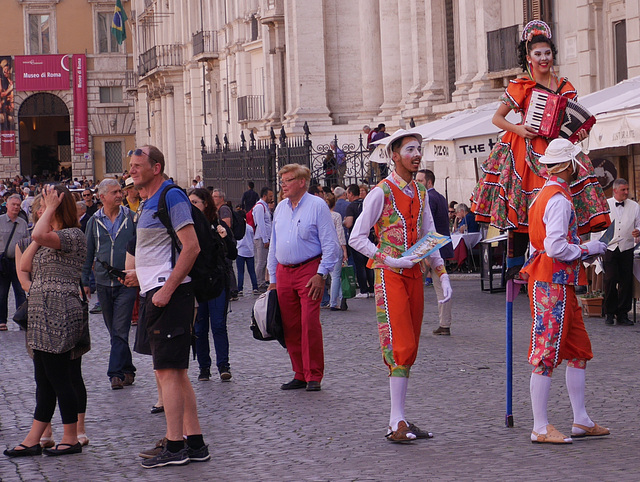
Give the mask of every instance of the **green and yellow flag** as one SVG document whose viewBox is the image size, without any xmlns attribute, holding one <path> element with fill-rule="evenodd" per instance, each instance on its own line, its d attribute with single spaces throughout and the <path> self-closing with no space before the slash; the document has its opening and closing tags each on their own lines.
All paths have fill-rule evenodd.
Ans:
<svg viewBox="0 0 640 482">
<path fill-rule="evenodd" d="M 119 45 L 123 43 L 126 38 L 125 22 L 128 18 L 126 14 L 122 5 L 121 0 L 116 0 L 116 4 L 113 18 L 112 22 L 111 31 Z"/>
</svg>

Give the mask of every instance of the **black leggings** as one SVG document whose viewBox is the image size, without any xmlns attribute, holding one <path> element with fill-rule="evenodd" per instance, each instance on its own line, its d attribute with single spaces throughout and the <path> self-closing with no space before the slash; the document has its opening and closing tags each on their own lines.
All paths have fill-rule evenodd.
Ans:
<svg viewBox="0 0 640 482">
<path fill-rule="evenodd" d="M 55 354 L 34 350 L 34 372 L 36 384 L 36 407 L 34 413 L 34 420 L 47 423 L 51 422 L 55 410 L 56 398 L 57 398 L 63 424 L 77 423 L 77 414 L 86 412 L 86 390 L 82 379 L 81 368 L 81 358 L 70 360 L 70 352 Z"/>
</svg>

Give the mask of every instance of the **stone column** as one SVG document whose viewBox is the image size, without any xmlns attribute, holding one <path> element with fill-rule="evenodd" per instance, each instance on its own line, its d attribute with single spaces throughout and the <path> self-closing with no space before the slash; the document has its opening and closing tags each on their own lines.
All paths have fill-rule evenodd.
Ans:
<svg viewBox="0 0 640 482">
<path fill-rule="evenodd" d="M 164 153 L 166 158 L 166 141 L 168 134 L 166 127 L 166 114 L 167 110 L 166 105 L 166 96 L 159 90 L 159 99 L 156 104 L 159 104 L 159 111 L 157 111 L 155 116 L 157 124 L 156 130 L 157 142 L 156 146 Z"/>
<path fill-rule="evenodd" d="M 637 2 L 630 1 L 626 3 L 626 22 L 627 44 L 627 57 L 628 77 L 631 78 L 640 75 L 640 4 Z"/>
<path fill-rule="evenodd" d="M 459 0 L 457 16 L 454 23 L 457 25 L 456 48 L 456 52 L 458 52 L 460 71 L 457 70 L 456 89 L 452 96 L 453 102 L 465 102 L 468 98 L 468 92 L 471 87 L 473 79 L 478 71 L 477 66 L 477 52 L 474 45 L 477 43 L 476 32 L 476 19 L 475 0 Z"/>
<path fill-rule="evenodd" d="M 165 100 L 165 114 L 164 116 L 166 120 L 166 146 L 165 159 L 166 165 L 165 172 L 177 182 L 179 182 L 178 175 L 176 149 L 176 130 L 173 88 L 169 87 L 167 93 L 163 96 L 163 100 Z M 186 175 L 185 173 L 181 173 L 181 180 Z"/>
<path fill-rule="evenodd" d="M 420 100 L 420 105 L 426 107 L 445 102 L 445 93 L 447 54 L 445 42 L 445 17 L 444 0 L 425 0 L 424 15 L 425 22 L 423 43 L 419 44 L 419 49 L 425 50 L 425 58 L 426 82 L 422 87 L 422 96 Z"/>
<path fill-rule="evenodd" d="M 425 4 L 424 0 L 411 0 L 410 5 L 410 40 L 412 48 L 411 54 L 411 84 L 408 90 L 405 94 L 405 108 L 411 108 L 418 107 L 420 99 L 422 95 L 422 87 L 426 80 L 427 76 L 427 51 L 432 50 L 426 47 L 425 8 Z"/>
<path fill-rule="evenodd" d="M 369 121 L 378 115 L 383 99 L 382 76 L 381 41 L 380 33 L 379 0 L 359 0 L 360 51 L 361 67 L 362 105 L 360 116 L 364 121 Z"/>
<path fill-rule="evenodd" d="M 488 76 L 488 55 L 487 32 L 495 30 L 501 27 L 500 18 L 500 12 L 501 8 L 499 3 L 492 0 L 477 0 L 475 13 L 476 21 L 475 36 L 476 40 L 473 51 L 476 58 L 476 73 L 472 80 L 472 87 L 469 91 L 469 99 L 474 101 L 474 105 L 485 103 L 491 100 L 497 99 L 500 94 L 498 89 L 492 88 L 492 83 Z"/>
<path fill-rule="evenodd" d="M 398 6 L 397 1 L 389 0 L 383 0 L 380 4 L 380 25 L 382 76 L 383 88 L 383 100 L 381 116 L 386 118 L 390 118 L 398 113 L 398 105 L 402 97 L 402 84 L 399 78 L 399 73 L 401 76 L 401 69 L 400 56 L 398 51 L 399 41 Z"/>
<path fill-rule="evenodd" d="M 319 25 L 324 17 L 323 12 L 323 2 L 300 2 L 296 0 L 285 0 L 286 52 L 287 104 L 287 111 L 285 115 L 285 125 L 290 128 L 301 127 L 306 121 L 315 126 L 332 124 L 326 99 L 327 86 L 326 82 L 324 29 Z"/>
<path fill-rule="evenodd" d="M 397 18 L 398 24 L 398 45 L 396 55 L 400 57 L 401 93 L 402 98 L 398 106 L 399 112 L 406 107 L 406 103 L 411 103 L 409 92 L 412 86 L 413 80 L 413 55 L 412 34 L 411 30 L 412 26 L 411 4 L 414 0 L 407 1 L 405 0 L 397 0 L 398 3 L 397 8 L 398 14 Z"/>
</svg>

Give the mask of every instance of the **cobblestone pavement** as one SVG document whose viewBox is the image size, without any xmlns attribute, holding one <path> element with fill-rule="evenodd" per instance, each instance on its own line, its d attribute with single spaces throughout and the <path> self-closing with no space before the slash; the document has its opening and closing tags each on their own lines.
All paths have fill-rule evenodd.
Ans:
<svg viewBox="0 0 640 482">
<path fill-rule="evenodd" d="M 197 381 L 197 363 L 188 370 L 195 388 L 204 436 L 212 455 L 211 462 L 148 470 L 140 468 L 139 450 L 149 448 L 164 434 L 164 415 L 151 415 L 148 410 L 157 399 L 150 358 L 135 354 L 134 360 L 139 372 L 134 386 L 112 392 L 106 377 L 108 342 L 101 315 L 91 315 L 93 349 L 83 358 L 83 369 L 88 392 L 87 433 L 91 441 L 82 454 L 57 458 L 39 457 L 12 460 L 0 455 L 0 479 L 4 481 L 27 480 L 313 480 L 521 480 L 537 478 L 549 480 L 639 480 L 637 458 L 640 424 L 638 401 L 638 365 L 639 327 L 606 326 L 601 318 L 586 319 L 595 355 L 587 371 L 587 407 L 594 420 L 612 429 L 612 435 L 601 439 L 577 440 L 571 446 L 535 446 L 528 441 L 532 421 L 528 391 L 530 368 L 526 362 L 529 324 L 528 299 L 520 294 L 514 307 L 514 428 L 505 428 L 504 293 L 490 294 L 481 292 L 478 279 L 453 279 L 454 296 L 452 337 L 435 337 L 430 332 L 438 325 L 434 289 L 426 288 L 425 320 L 418 359 L 412 371 L 407 404 L 408 419 L 435 433 L 435 439 L 404 445 L 389 444 L 383 436 L 388 420 L 388 383 L 378 346 L 373 299 L 349 300 L 349 312 L 322 311 L 325 347 L 326 371 L 321 392 L 281 391 L 279 385 L 292 379 L 287 353 L 275 342 L 258 342 L 250 336 L 249 315 L 254 299 L 251 295 L 232 303 L 229 325 L 233 379 L 231 383 Z M 35 402 L 32 364 L 24 349 L 24 336 L 11 321 L 9 331 L 0 333 L 0 447 L 19 444 L 29 427 Z M 549 413 L 550 421 L 564 433 L 570 432 L 572 415 L 561 366 L 553 380 Z M 60 419 L 56 410 L 53 429 L 58 441 L 61 436 Z"/>
</svg>

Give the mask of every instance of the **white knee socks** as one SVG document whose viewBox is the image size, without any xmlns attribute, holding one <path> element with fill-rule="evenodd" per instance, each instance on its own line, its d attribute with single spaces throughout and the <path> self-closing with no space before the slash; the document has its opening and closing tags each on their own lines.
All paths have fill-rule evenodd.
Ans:
<svg viewBox="0 0 640 482">
<path fill-rule="evenodd" d="M 399 422 L 404 420 L 406 423 L 404 411 L 406 396 L 408 385 L 408 378 L 404 377 L 395 377 L 389 377 L 390 385 L 390 393 L 391 407 L 389 424 L 392 431 L 397 430 L 398 424 Z"/>
<path fill-rule="evenodd" d="M 572 423 L 582 425 L 593 428 L 594 424 L 587 414 L 585 403 L 585 370 L 569 366 L 566 367 L 566 383 L 573 412 L 574 419 Z"/>
<path fill-rule="evenodd" d="M 549 424 L 547 414 L 547 406 L 549 395 L 551 381 L 551 377 L 532 373 L 530 381 L 530 392 L 533 415 L 534 419 L 533 430 L 539 434 L 547 434 L 546 426 Z"/>
</svg>

